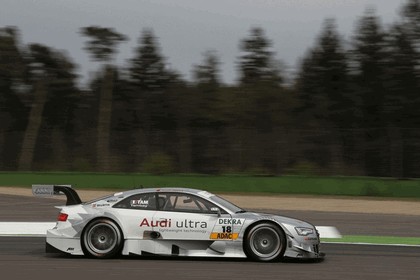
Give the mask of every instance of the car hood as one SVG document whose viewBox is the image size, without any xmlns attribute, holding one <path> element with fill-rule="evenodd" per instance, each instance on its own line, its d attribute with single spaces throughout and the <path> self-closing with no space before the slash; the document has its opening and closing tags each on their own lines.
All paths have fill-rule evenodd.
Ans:
<svg viewBox="0 0 420 280">
<path fill-rule="evenodd" d="M 313 225 L 305 221 L 289 217 L 278 215 L 271 214 L 267 213 L 251 212 L 246 212 L 244 213 L 234 214 L 233 217 L 238 218 L 243 218 L 253 220 L 261 220 L 265 219 L 270 220 L 274 220 L 279 223 L 284 224 L 290 225 L 296 227 L 296 226 L 305 227 L 314 227 Z"/>
</svg>

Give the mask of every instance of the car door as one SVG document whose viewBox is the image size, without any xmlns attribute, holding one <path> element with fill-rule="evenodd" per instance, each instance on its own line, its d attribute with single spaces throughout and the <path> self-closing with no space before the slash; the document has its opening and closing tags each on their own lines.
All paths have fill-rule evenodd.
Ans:
<svg viewBox="0 0 420 280">
<path fill-rule="evenodd" d="M 160 234 L 160 239 L 165 240 L 210 240 L 214 239 L 214 231 L 220 218 L 230 218 L 230 215 L 212 203 L 198 196 L 192 194 L 171 192 L 172 193 L 158 193 L 158 210 L 153 218 L 154 230 Z"/>
<path fill-rule="evenodd" d="M 143 193 L 131 195 L 120 202 L 113 206 L 115 214 L 121 222 L 123 229 L 125 238 L 129 240 L 138 239 L 150 239 L 150 233 L 154 231 L 152 222 L 157 208 L 156 193 L 151 192 L 149 193 Z"/>
</svg>

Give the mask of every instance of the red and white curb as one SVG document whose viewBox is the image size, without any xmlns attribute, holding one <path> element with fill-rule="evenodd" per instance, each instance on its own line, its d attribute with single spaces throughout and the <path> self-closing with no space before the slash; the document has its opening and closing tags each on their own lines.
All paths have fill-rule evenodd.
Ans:
<svg viewBox="0 0 420 280">
<path fill-rule="evenodd" d="M 45 236 L 47 230 L 52 228 L 57 224 L 54 222 L 0 222 L 0 236 Z M 326 226 L 316 226 L 321 238 L 340 238 L 342 237 L 338 230 L 334 227 Z"/>
</svg>

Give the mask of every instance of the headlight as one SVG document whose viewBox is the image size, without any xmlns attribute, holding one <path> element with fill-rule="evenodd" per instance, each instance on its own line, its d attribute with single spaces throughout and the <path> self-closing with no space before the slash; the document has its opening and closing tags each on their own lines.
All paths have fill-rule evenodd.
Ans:
<svg viewBox="0 0 420 280">
<path fill-rule="evenodd" d="M 295 227 L 295 229 L 298 234 L 298 235 L 302 236 L 306 236 L 314 233 L 314 229 L 313 228 L 299 227 Z"/>
</svg>

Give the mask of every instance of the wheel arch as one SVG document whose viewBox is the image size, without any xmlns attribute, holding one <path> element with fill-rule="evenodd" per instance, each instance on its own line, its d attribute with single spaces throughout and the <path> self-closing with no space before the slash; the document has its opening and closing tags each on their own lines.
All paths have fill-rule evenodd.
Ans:
<svg viewBox="0 0 420 280">
<path fill-rule="evenodd" d="M 85 224 L 81 232 L 81 237 L 83 236 L 87 227 L 92 223 L 98 220 L 103 220 L 103 219 L 112 221 L 113 222 L 116 224 L 122 235 L 122 240 L 125 240 L 123 227 L 122 226 L 118 219 L 115 219 L 117 218 L 111 216 L 101 215 L 102 216 L 97 216 L 91 219 L 87 222 Z"/>
</svg>

